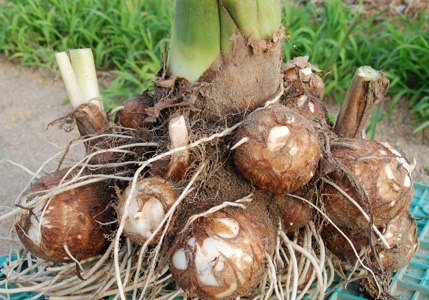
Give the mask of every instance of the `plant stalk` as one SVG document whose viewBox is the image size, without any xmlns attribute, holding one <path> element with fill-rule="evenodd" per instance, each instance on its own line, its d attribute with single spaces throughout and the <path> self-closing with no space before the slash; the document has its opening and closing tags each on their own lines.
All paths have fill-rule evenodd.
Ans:
<svg viewBox="0 0 429 300">
<path fill-rule="evenodd" d="M 170 48 L 167 61 L 167 72 L 184 78 L 191 82 L 195 82 L 210 66 L 218 56 L 220 52 L 220 31 L 219 16 L 217 0 L 177 0 L 174 21 L 171 36 Z"/>
<path fill-rule="evenodd" d="M 356 72 L 348 89 L 342 104 L 340 112 L 338 116 L 334 131 L 340 138 L 362 138 L 362 135 L 368 121 L 372 113 L 374 106 L 380 102 L 386 94 L 389 86 L 389 81 L 385 75 L 368 66 L 364 66 L 359 68 Z"/>
<path fill-rule="evenodd" d="M 84 49 L 78 49 L 57 53 L 55 55 L 58 64 L 72 105 L 74 109 L 72 114 L 76 122 L 81 137 L 92 136 L 110 131 L 110 125 L 104 110 L 102 100 L 100 94 L 92 51 L 88 48 Z M 84 142 L 87 155 L 95 152 L 107 146 L 103 139 L 92 139 L 94 140 Z M 106 152 L 95 156 L 91 159 L 91 163 L 99 163 L 108 162 L 115 158 L 112 153 Z"/>
<path fill-rule="evenodd" d="M 234 43 L 231 37 L 241 32 L 245 39 L 253 41 L 271 39 L 279 30 L 281 26 L 281 17 L 280 0 L 178 0 L 176 4 L 175 18 L 172 30 L 171 41 L 167 62 L 167 74 L 185 78 L 192 83 L 198 80 L 203 73 L 208 70 L 221 54 L 230 59 Z"/>
<path fill-rule="evenodd" d="M 74 115 L 81 136 L 92 135 L 109 128 L 109 123 L 104 111 L 103 105 L 99 91 L 98 83 L 95 68 L 94 61 L 91 49 L 87 48 L 85 49 L 77 49 L 64 52 L 56 53 L 55 56 L 61 72 L 66 89 L 72 105 L 75 110 Z"/>
</svg>

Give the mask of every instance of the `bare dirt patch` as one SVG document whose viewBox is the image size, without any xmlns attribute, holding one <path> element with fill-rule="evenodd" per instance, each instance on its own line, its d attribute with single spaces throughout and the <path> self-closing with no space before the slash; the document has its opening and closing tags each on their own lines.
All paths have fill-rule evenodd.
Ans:
<svg viewBox="0 0 429 300">
<path fill-rule="evenodd" d="M 417 17 L 420 13 L 429 11 L 429 0 L 364 0 L 361 4 L 361 0 L 346 0 L 342 2 L 344 2 L 350 5 L 352 8 L 359 9 L 362 13 L 364 17 L 374 16 L 385 10 L 387 11 L 385 14 L 381 15 L 377 18 L 377 21 L 382 21 L 388 19 L 398 18 L 401 14 L 405 15 L 409 17 Z M 316 3 L 320 8 L 323 4 L 323 0 L 312 0 L 307 2 Z"/>
<path fill-rule="evenodd" d="M 19 66 L 0 56 L 0 108 L 2 112 L 0 120 L 0 126 L 2 130 L 0 137 L 0 214 L 2 215 L 14 209 L 14 202 L 16 198 L 32 178 L 31 172 L 36 172 L 44 162 L 66 147 L 69 141 L 79 136 L 76 131 L 69 133 L 53 128 L 47 128 L 48 123 L 68 113 L 70 107 L 62 105 L 66 97 L 66 92 L 62 81 L 57 81 L 53 84 L 52 78 L 47 78 L 45 73 L 34 68 L 24 68 L 19 73 Z M 0 236 L 6 236 L 10 225 L 10 221 L 0 221 Z M 44 168 L 46 172 L 55 171 L 60 158 L 55 159 Z M 0 256 L 9 252 L 8 244 L 0 240 Z M 83 157 L 83 149 L 78 149 L 76 154 L 71 157 Z M 78 155 L 81 150 L 82 155 Z"/>
</svg>

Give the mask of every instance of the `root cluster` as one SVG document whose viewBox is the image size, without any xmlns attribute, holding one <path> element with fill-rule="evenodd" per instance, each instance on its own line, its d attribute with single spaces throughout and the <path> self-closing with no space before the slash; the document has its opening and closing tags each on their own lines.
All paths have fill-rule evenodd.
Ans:
<svg viewBox="0 0 429 300">
<path fill-rule="evenodd" d="M 34 299 L 43 295 L 55 299 L 100 299 L 105 297 L 143 299 L 173 299 L 177 297 L 187 298 L 185 292 L 176 286 L 163 257 L 166 251 L 164 242 L 178 215 L 185 213 L 188 217 L 187 226 L 196 219 L 228 206 L 245 208 L 262 193 L 254 190 L 249 184 L 244 191 L 251 193 L 231 201 L 226 201 L 215 206 L 208 207 L 208 203 L 198 202 L 203 211 L 199 213 L 185 212 L 179 210 L 184 201 L 197 201 L 203 191 L 210 182 L 223 184 L 231 178 L 219 178 L 226 173 L 219 172 L 224 162 L 218 157 L 208 157 L 209 148 L 224 146 L 220 141 L 227 138 L 241 123 L 237 123 L 210 136 L 203 137 L 185 146 L 200 156 L 193 164 L 184 180 L 176 184 L 181 193 L 175 204 L 168 212 L 162 222 L 153 233 L 152 238 L 161 231 L 160 243 L 153 247 L 148 246 L 151 238 L 141 247 L 121 235 L 124 228 L 120 225 L 110 238 L 111 242 L 104 255 L 68 263 L 53 263 L 42 260 L 23 250 L 10 255 L 1 267 L 3 277 L 0 283 L 6 287 L 0 289 L 0 293 L 5 294 L 28 292 L 35 292 Z M 312 299 L 323 299 L 326 290 L 332 283 L 338 270 L 334 267 L 335 259 L 328 253 L 315 223 L 311 222 L 302 229 L 293 233 L 285 233 L 279 225 L 274 258 L 267 257 L 269 263 L 267 271 L 258 287 L 243 299 L 300 299 L 309 293 Z M 91 164 L 91 158 L 102 153 L 112 153 L 121 157 L 135 156 L 135 152 L 152 153 L 146 149 L 156 149 L 160 144 L 156 142 L 137 143 L 127 142 L 115 147 L 101 149 L 85 157 L 69 168 L 78 172 L 71 180 L 65 180 L 47 194 L 1 217 L 2 219 L 17 217 L 50 198 L 67 190 L 91 183 L 103 181 L 122 186 L 129 184 L 133 186 L 141 174 L 147 171 L 152 164 L 182 150 L 178 148 L 155 155 L 145 160 L 120 159 L 116 162 L 101 164 Z M 134 135 L 123 134 L 107 134 L 85 139 L 103 138 L 105 144 L 109 141 L 133 141 Z M 81 140 L 71 142 L 68 148 L 76 147 Z M 67 149 L 50 158 L 63 157 Z M 43 165 L 33 177 L 35 178 L 43 173 Z M 238 180 L 243 186 L 243 179 Z M 138 166 L 137 170 L 130 172 Z"/>
<path fill-rule="evenodd" d="M 362 214 L 368 222 L 369 241 L 373 233 L 387 249 L 389 245 L 380 229 L 374 225 L 371 207 L 362 207 L 358 202 L 368 204 L 363 189 L 349 169 L 332 158 L 331 148 L 335 135 L 326 117 L 314 112 L 317 101 L 304 86 L 303 80 L 299 79 L 296 93 L 301 86 L 308 97 L 294 100 L 298 108 L 304 103 L 313 114 L 309 116 L 321 145 L 320 154 L 328 162 L 316 169 L 312 180 L 298 193 L 283 195 L 257 189 L 237 172 L 233 162 L 232 152 L 248 141 L 244 138 L 237 142 L 232 136 L 241 125 L 248 112 L 227 115 L 213 122 L 213 118 L 204 119 L 203 109 L 192 107 L 192 96 L 198 87 L 192 86 L 191 91 L 178 81 L 175 91 L 164 88 L 154 94 L 157 99 L 146 112 L 145 120 L 155 125 L 150 128 L 144 126 L 134 129 L 111 126 L 110 131 L 72 141 L 66 149 L 58 153 L 48 161 L 59 160 L 59 169 L 65 160 L 69 149 L 82 144 L 91 145 L 90 153 L 73 165 L 57 186 L 29 195 L 21 192 L 16 201 L 17 208 L 0 219 L 13 218 L 18 222 L 23 215 L 50 201 L 54 196 L 75 188 L 97 182 L 104 182 L 113 199 L 118 199 L 123 189 L 128 186 L 130 196 L 123 199 L 123 207 L 128 207 L 139 178 L 169 174 L 165 169 L 169 167 L 170 158 L 185 151 L 189 152 L 190 162 L 185 171 L 174 183 L 177 198 L 151 236 L 140 246 L 124 236 L 124 223 L 117 224 L 117 219 L 127 219 L 126 208 L 112 223 L 116 230 L 110 234 L 108 248 L 103 254 L 79 261 L 68 251 L 71 262 L 63 263 L 52 263 L 36 257 L 25 250 L 13 251 L 1 266 L 0 293 L 5 295 L 26 292 L 34 292 L 33 300 L 43 295 L 53 299 L 101 299 L 109 296 L 115 299 L 174 299 L 178 297 L 187 298 L 189 293 L 178 286 L 169 269 L 168 261 L 174 237 L 179 236 L 197 220 L 229 207 L 252 211 L 252 205 L 263 204 L 265 208 L 264 214 L 271 214 L 271 221 L 275 226 L 276 237 L 274 255 L 264 252 L 266 264 L 262 278 L 258 285 L 242 299 L 301 299 L 306 296 L 312 299 L 324 299 L 328 289 L 334 282 L 343 284 L 364 278 L 372 283 L 372 295 L 388 294 L 385 287 L 388 279 L 383 271 L 368 265 L 367 252 L 356 249 L 351 240 L 328 216 L 320 192 L 323 185 L 329 186 L 345 196 Z M 271 204 L 287 195 L 315 209 L 315 216 L 302 228 L 287 232 Z M 355 266 L 345 264 L 329 251 L 321 235 L 325 223 L 331 223 L 348 242 L 356 258 Z M 171 148 L 168 136 L 168 122 L 177 115 L 186 115 L 190 127 L 189 144 Z M 357 199 L 353 199 L 346 191 L 331 181 L 330 173 L 342 170 L 360 192 Z M 283 94 L 285 90 L 282 86 L 274 97 L 266 102 L 268 106 L 279 102 L 288 103 Z M 45 162 L 32 178 L 25 190 L 30 186 L 31 182 L 42 174 Z M 375 245 L 370 246 L 371 251 L 375 252 Z M 116 207 L 116 202 L 112 201 L 111 206 Z M 323 106 L 319 112 L 324 113 Z"/>
</svg>

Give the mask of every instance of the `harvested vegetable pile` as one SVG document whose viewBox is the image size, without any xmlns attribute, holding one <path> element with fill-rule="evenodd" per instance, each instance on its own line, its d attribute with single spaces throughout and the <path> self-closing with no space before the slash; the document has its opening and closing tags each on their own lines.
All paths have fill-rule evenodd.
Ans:
<svg viewBox="0 0 429 300">
<path fill-rule="evenodd" d="M 14 217 L 16 232 L 24 246 L 16 260 L 8 259 L 3 269 L 7 278 L 3 283 L 14 283 L 15 289 L 0 289 L 0 293 L 8 294 L 29 291 L 55 299 L 147 298 L 166 299 L 193 297 L 204 299 L 265 298 L 298 299 L 310 294 L 312 299 L 323 299 L 329 286 L 336 280 L 342 283 L 362 279 L 371 297 L 391 297 L 388 287 L 390 273 L 407 265 L 418 248 L 416 223 L 407 210 L 413 196 L 412 165 L 390 144 L 362 139 L 362 133 L 373 108 L 386 94 L 389 83 L 383 74 L 369 67 L 359 67 L 351 83 L 335 125 L 331 123 L 322 100 L 324 92 L 323 72 L 308 62 L 308 57 L 298 57 L 286 63 L 282 62 L 281 49 L 284 36 L 280 23 L 280 1 L 265 1 L 260 5 L 246 1 L 194 1 L 177 1 L 176 14 L 168 57 L 151 89 L 125 102 L 115 110 L 105 113 L 99 92 L 91 49 L 78 49 L 57 53 L 56 58 L 73 107 L 70 114 L 51 123 L 67 130 L 76 123 L 81 136 L 60 153 L 58 171 L 38 179 L 18 196 L 16 211 L 1 218 Z M 85 144 L 86 156 L 68 168 L 62 166 L 69 148 Z"/>
</svg>

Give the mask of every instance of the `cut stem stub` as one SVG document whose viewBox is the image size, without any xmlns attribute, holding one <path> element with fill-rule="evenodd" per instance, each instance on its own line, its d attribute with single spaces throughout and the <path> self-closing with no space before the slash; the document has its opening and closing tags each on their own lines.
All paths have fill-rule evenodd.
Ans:
<svg viewBox="0 0 429 300">
<path fill-rule="evenodd" d="M 85 48 L 56 53 L 55 56 L 61 72 L 64 83 L 72 105 L 75 110 L 74 116 L 81 136 L 92 135 L 109 127 L 109 123 L 104 111 L 103 104 L 100 96 L 97 78 L 92 51 L 90 48 Z"/>
<path fill-rule="evenodd" d="M 375 105 L 381 101 L 387 92 L 389 85 L 389 81 L 385 75 L 368 66 L 364 66 L 359 68 L 356 72 L 348 89 L 335 125 L 334 131 L 340 138 L 361 138 L 369 118 Z"/>
<path fill-rule="evenodd" d="M 174 149 L 186 146 L 189 144 L 189 140 L 187 127 L 185 118 L 182 114 L 180 116 L 172 118 L 169 123 L 169 133 L 171 144 L 171 148 Z M 182 177 L 189 165 L 189 149 L 184 149 L 183 151 L 177 152 L 172 154 L 168 167 L 167 177 L 171 177 L 176 180 L 178 180 Z"/>
</svg>

